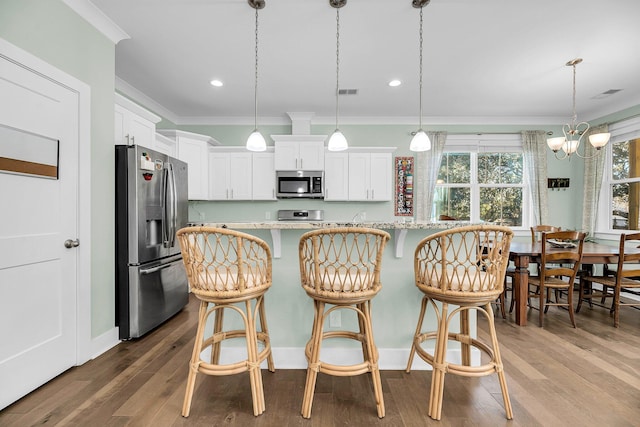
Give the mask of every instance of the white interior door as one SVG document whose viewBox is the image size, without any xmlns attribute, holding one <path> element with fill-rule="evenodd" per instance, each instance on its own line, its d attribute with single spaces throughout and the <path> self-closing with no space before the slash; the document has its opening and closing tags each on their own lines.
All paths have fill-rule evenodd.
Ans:
<svg viewBox="0 0 640 427">
<path fill-rule="evenodd" d="M 4 136 L 0 141 L 0 160 L 4 160 L 5 171 L 0 171 L 0 313 L 0 403 L 1 409 L 76 364 L 78 249 L 64 247 L 65 240 L 76 241 L 78 234 L 78 144 L 79 97 L 77 93 L 33 71 L 8 60 L 0 55 L 0 126 Z M 58 179 L 29 174 L 6 173 L 7 165 L 39 164 L 43 151 L 48 151 L 59 140 Z"/>
</svg>

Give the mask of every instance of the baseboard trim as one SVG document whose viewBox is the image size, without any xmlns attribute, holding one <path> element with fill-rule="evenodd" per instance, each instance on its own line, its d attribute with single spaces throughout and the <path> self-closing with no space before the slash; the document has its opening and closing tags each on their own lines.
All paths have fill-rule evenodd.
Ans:
<svg viewBox="0 0 640 427">
<path fill-rule="evenodd" d="M 91 339 L 91 358 L 93 359 L 99 356 L 117 345 L 121 342 L 119 338 L 119 331 L 117 327 L 115 327 L 97 337 Z"/>
</svg>

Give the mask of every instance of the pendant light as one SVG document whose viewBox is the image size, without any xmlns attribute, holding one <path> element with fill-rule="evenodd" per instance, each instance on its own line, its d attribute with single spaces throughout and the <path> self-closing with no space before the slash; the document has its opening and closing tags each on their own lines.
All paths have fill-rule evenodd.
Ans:
<svg viewBox="0 0 640 427">
<path fill-rule="evenodd" d="M 265 7 L 265 0 L 247 0 L 250 6 L 255 9 L 255 75 L 254 98 L 254 129 L 248 138 L 246 144 L 246 148 L 250 151 L 266 151 L 266 142 L 264 138 L 257 128 L 257 107 L 258 99 L 257 95 L 258 91 L 258 19 L 258 10 Z"/>
<path fill-rule="evenodd" d="M 336 106 L 336 128 L 329 140 L 327 149 L 330 151 L 342 151 L 348 149 L 348 144 L 346 138 L 339 129 L 338 124 L 339 104 L 338 100 L 339 94 L 339 46 L 340 48 L 339 39 L 340 28 L 339 13 L 339 9 L 345 5 L 347 0 L 329 0 L 331 6 L 336 9 L 336 86 L 335 90 Z"/>
<path fill-rule="evenodd" d="M 414 135 L 410 143 L 410 151 L 427 151 L 431 149 L 431 142 L 427 134 L 422 128 L 422 108 L 423 64 L 423 6 L 429 4 L 430 0 L 412 0 L 412 4 L 414 8 L 420 8 L 419 46 L 419 125 L 419 129 Z"/>
</svg>

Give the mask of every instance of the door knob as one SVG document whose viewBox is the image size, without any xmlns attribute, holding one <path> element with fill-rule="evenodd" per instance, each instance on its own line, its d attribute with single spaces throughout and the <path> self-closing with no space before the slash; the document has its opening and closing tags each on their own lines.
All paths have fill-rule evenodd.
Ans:
<svg viewBox="0 0 640 427">
<path fill-rule="evenodd" d="M 64 246 L 67 248 L 69 248 L 78 247 L 80 243 L 79 244 L 79 239 L 71 240 L 73 239 L 68 239 L 64 242 Z"/>
</svg>

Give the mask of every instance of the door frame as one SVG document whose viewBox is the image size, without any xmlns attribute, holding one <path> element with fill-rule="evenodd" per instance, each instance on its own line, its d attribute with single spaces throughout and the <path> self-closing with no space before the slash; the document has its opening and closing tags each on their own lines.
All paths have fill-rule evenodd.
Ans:
<svg viewBox="0 0 640 427">
<path fill-rule="evenodd" d="M 0 57 L 16 64 L 31 72 L 38 74 L 78 94 L 78 175 L 77 190 L 78 222 L 77 226 L 78 236 L 68 236 L 72 238 L 78 238 L 82 244 L 76 249 L 77 259 L 76 282 L 76 347 L 75 366 L 81 365 L 92 358 L 92 345 L 91 326 L 92 321 L 91 302 L 91 243 L 90 232 L 91 220 L 90 197 L 91 175 L 90 157 L 91 139 L 90 117 L 91 111 L 91 90 L 89 85 L 1 38 L 0 39 Z"/>
</svg>

